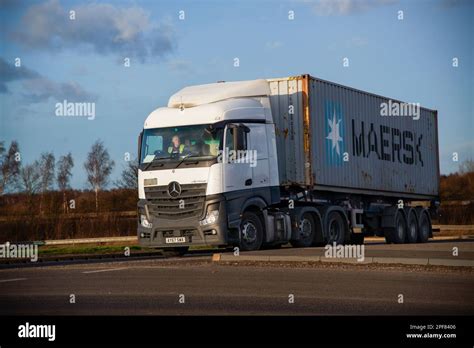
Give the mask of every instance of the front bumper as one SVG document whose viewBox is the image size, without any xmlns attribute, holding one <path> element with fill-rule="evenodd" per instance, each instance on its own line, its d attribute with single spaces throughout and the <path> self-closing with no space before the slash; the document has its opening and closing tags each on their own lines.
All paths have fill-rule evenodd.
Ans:
<svg viewBox="0 0 474 348">
<path fill-rule="evenodd" d="M 227 229 L 225 203 L 221 196 L 217 196 L 205 201 L 204 212 L 206 212 L 208 205 L 219 203 L 219 213 L 217 222 L 203 226 L 199 223 L 203 216 L 196 217 L 173 219 L 155 218 L 157 217 L 149 215 L 152 223 L 152 228 L 144 228 L 138 220 L 138 237 L 139 245 L 144 247 L 165 248 L 170 248 L 196 246 L 219 246 L 227 244 Z M 145 213 L 145 206 L 149 201 L 141 199 L 138 203 L 138 215 Z M 173 237 L 184 237 L 186 242 L 174 243 L 167 243 L 165 239 Z"/>
</svg>

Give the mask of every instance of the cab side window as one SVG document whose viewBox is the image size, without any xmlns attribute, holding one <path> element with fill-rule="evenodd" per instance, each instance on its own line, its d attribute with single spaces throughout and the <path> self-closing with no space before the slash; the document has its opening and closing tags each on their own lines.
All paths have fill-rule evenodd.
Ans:
<svg viewBox="0 0 474 348">
<path fill-rule="evenodd" d="M 233 128 L 227 128 L 226 137 L 226 145 L 225 143 L 226 148 L 230 151 L 234 150 L 236 151 L 243 150 L 247 150 L 248 139 L 247 141 L 247 139 L 248 133 L 244 131 L 244 128 L 240 127 L 237 127 Z"/>
</svg>

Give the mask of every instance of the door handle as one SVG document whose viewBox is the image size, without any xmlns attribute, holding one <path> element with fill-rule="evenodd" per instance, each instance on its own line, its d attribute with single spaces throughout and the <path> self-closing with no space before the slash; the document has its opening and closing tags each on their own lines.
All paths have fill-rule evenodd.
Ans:
<svg viewBox="0 0 474 348">
<path fill-rule="evenodd" d="M 252 179 L 247 179 L 245 182 L 245 186 L 249 186 L 252 185 Z"/>
</svg>

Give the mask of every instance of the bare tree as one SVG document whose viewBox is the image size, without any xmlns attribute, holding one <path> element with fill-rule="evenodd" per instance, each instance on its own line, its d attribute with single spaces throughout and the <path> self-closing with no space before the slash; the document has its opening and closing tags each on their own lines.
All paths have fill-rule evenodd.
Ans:
<svg viewBox="0 0 474 348">
<path fill-rule="evenodd" d="M 53 154 L 54 153 L 46 152 L 41 154 L 39 164 L 39 168 L 41 180 L 40 189 L 41 193 L 40 204 L 40 214 L 44 213 L 43 212 L 43 202 L 45 193 L 51 189 L 53 185 L 54 181 L 55 163 L 55 158 Z"/>
<path fill-rule="evenodd" d="M 466 194 L 472 198 L 472 192 L 471 194 L 469 193 L 474 191 L 474 160 L 470 159 L 469 159 L 464 161 L 464 162 L 460 164 L 459 169 L 460 174 L 467 180 L 467 187 L 462 188 Z"/>
<path fill-rule="evenodd" d="M 41 187 L 41 174 L 39 168 L 39 163 L 40 162 L 36 161 L 32 164 L 27 165 L 21 167 L 19 171 L 19 178 L 17 182 L 17 186 L 19 191 L 25 193 L 28 197 L 28 203 L 31 208 L 32 203 L 32 199 L 33 195 L 39 191 Z"/>
<path fill-rule="evenodd" d="M 138 187 L 138 162 L 135 158 L 135 160 L 128 161 L 127 164 L 123 170 L 121 174 L 121 178 L 115 182 L 116 187 L 120 188 L 133 189 L 137 189 Z"/>
<path fill-rule="evenodd" d="M 72 175 L 71 171 L 74 165 L 74 162 L 71 153 L 66 154 L 68 155 L 61 156 L 57 164 L 58 169 L 57 178 L 57 182 L 58 188 L 62 191 L 63 195 L 63 210 L 66 214 L 67 210 L 67 206 L 66 191 L 70 187 L 69 183 Z"/>
<path fill-rule="evenodd" d="M 473 173 L 474 171 L 474 160 L 470 159 L 463 161 L 459 166 L 459 173 L 462 175 L 469 173 Z"/>
<path fill-rule="evenodd" d="M 0 167 L 1 171 L 0 184 L 0 195 L 7 191 L 9 187 L 14 185 L 19 173 L 20 166 L 19 147 L 17 141 L 12 141 L 8 150 L 5 154 L 5 150 L 4 143 L 3 140 L 0 144 Z"/>
<path fill-rule="evenodd" d="M 95 193 L 96 211 L 100 210 L 99 209 L 99 204 L 98 195 L 99 191 L 107 186 L 109 177 L 113 169 L 115 162 L 111 160 L 108 151 L 104 146 L 102 141 L 97 140 L 93 145 L 88 155 L 86 162 L 84 163 L 84 167 L 87 173 L 87 179 L 89 184 Z"/>
</svg>

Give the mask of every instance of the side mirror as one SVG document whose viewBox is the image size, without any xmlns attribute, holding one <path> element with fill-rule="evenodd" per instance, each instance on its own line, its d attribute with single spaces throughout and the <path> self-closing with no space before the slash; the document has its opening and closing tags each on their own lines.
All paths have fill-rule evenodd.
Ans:
<svg viewBox="0 0 474 348">
<path fill-rule="evenodd" d="M 232 130 L 232 140 L 234 145 L 234 149 L 238 150 L 242 150 L 246 149 L 247 144 L 246 137 L 247 139 L 246 134 L 250 132 L 250 128 L 246 126 L 243 124 L 229 124 L 228 123 L 227 128 Z"/>
<path fill-rule="evenodd" d="M 234 131 L 234 145 L 236 150 L 245 150 L 246 148 L 246 135 L 250 130 L 249 128 L 243 125 L 239 125 Z"/>
<path fill-rule="evenodd" d="M 138 149 L 137 154 L 138 158 L 137 159 L 139 165 L 141 161 L 141 149 L 142 145 L 143 131 L 141 131 L 138 137 Z"/>
<path fill-rule="evenodd" d="M 249 133 L 250 132 L 250 128 L 246 126 L 243 124 L 239 124 L 239 128 L 241 128 L 245 133 Z"/>
</svg>

